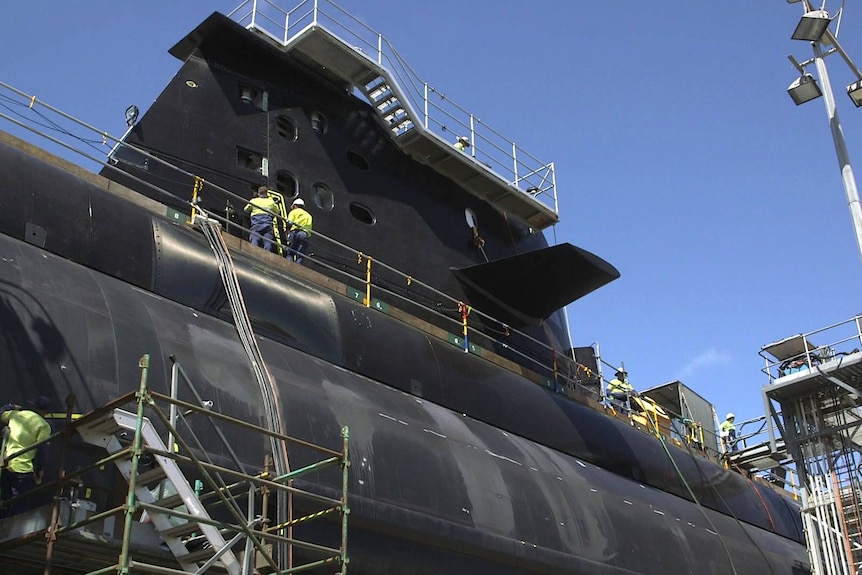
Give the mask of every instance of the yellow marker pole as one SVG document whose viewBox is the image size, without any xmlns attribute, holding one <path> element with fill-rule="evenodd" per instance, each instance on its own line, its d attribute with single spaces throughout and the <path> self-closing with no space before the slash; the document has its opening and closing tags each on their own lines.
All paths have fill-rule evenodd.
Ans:
<svg viewBox="0 0 862 575">
<path fill-rule="evenodd" d="M 465 353 L 469 353 L 468 332 L 468 328 L 467 317 L 470 312 L 471 308 L 466 304 L 462 302 L 458 302 L 458 309 L 460 313 L 461 317 L 462 325 L 463 345 L 463 349 Z"/>
<path fill-rule="evenodd" d="M 190 220 L 186 223 L 193 224 L 196 210 L 196 206 L 198 201 L 198 196 L 203 186 L 204 180 L 196 175 L 193 189 L 191 214 Z"/>
<path fill-rule="evenodd" d="M 366 296 L 365 301 L 366 307 L 370 307 L 371 303 L 371 280 L 372 258 L 369 256 L 367 256 L 366 269 Z"/>
</svg>

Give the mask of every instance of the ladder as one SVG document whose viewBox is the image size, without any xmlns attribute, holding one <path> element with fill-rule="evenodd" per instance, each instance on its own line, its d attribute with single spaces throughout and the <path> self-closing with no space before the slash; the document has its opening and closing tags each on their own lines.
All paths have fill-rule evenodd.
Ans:
<svg viewBox="0 0 862 575">
<path fill-rule="evenodd" d="M 402 103 L 397 90 L 385 76 L 378 76 L 370 82 L 359 87 L 372 103 L 376 112 L 386 126 L 392 133 L 396 137 L 411 130 L 415 125 L 406 106 Z"/>
<path fill-rule="evenodd" d="M 231 575 L 241 575 L 241 564 L 228 546 L 220 531 L 210 523 L 191 521 L 178 526 L 171 522 L 171 515 L 152 510 L 149 513 L 153 525 L 177 560 L 183 570 L 187 572 L 196 573 L 214 564 L 219 564 Z M 135 487 L 135 495 L 139 501 L 169 509 L 185 505 L 188 514 L 206 521 L 213 521 L 177 463 L 173 459 L 159 455 L 154 455 L 156 465 L 154 469 L 137 475 Z M 122 451 L 124 447 L 116 435 L 119 431 L 136 432 L 137 415 L 123 409 L 113 409 L 104 416 L 78 428 L 78 432 L 86 443 L 104 448 L 112 454 Z M 143 417 L 141 428 L 142 447 L 162 452 L 169 452 L 148 418 Z M 152 481 L 170 481 L 177 493 L 158 501 L 146 486 Z M 190 551 L 182 538 L 193 532 L 201 533 L 211 547 Z M 132 474 L 131 455 L 127 458 L 114 459 L 115 464 L 124 478 L 129 481 Z M 205 562 L 204 568 L 198 566 L 199 562 Z"/>
</svg>

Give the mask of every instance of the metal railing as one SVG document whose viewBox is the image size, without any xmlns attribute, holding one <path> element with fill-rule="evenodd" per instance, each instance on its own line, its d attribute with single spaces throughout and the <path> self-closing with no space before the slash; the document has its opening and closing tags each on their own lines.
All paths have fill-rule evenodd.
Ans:
<svg viewBox="0 0 862 575">
<path fill-rule="evenodd" d="M 453 335 L 449 340 L 464 351 L 481 355 L 483 347 L 496 347 L 499 353 L 509 356 L 519 364 L 543 376 L 542 384 L 563 394 L 578 392 L 592 395 L 601 394 L 595 375 L 587 368 L 545 343 L 499 320 L 368 254 L 314 231 L 315 253 L 307 255 L 307 260 L 353 288 L 348 295 L 370 307 L 386 312 L 390 306 L 399 305 L 431 320 Z M 11 115 L 0 112 L 0 119 L 5 120 L 68 151 L 94 162 L 109 170 L 115 170 L 134 181 L 152 197 L 187 206 L 190 214 L 201 209 L 197 200 L 204 189 L 209 199 L 218 198 L 217 202 L 231 201 L 243 206 L 249 199 L 207 181 L 147 151 L 131 145 L 1 81 L 0 86 L 12 95 L 0 95 L 0 107 L 12 111 Z M 152 166 L 160 165 L 174 175 L 161 174 L 163 180 L 188 190 L 187 199 L 117 168 L 121 149 Z M 219 214 L 208 212 L 208 217 L 218 220 L 229 231 L 248 237 L 249 230 Z M 179 223 L 186 222 L 185 217 L 168 208 L 167 215 Z M 111 154 L 107 161 L 96 154 Z M 280 246 L 286 254 L 288 245 L 281 242 Z"/>
<path fill-rule="evenodd" d="M 315 230 L 313 252 L 306 255 L 306 264 L 347 285 L 347 296 L 367 306 L 398 318 L 408 315 L 421 318 L 430 324 L 431 334 L 449 341 L 467 353 L 482 355 L 490 351 L 511 361 L 528 371 L 516 370 L 535 383 L 573 400 L 591 399 L 601 403 L 606 401 L 606 384 L 612 379 L 603 375 L 603 366 L 614 367 L 602 359 L 597 344 L 593 344 L 596 371 L 528 334 L 388 264 Z M 185 199 L 125 171 L 121 172 L 150 196 L 186 206 L 189 212 L 202 211 L 198 199 L 203 192 L 215 204 L 231 201 L 243 206 L 249 199 L 211 183 L 147 151 L 130 145 L 42 102 L 36 98 L 0 82 L 0 87 L 11 91 L 15 97 L 6 99 L 7 107 L 12 103 L 35 113 L 43 107 L 63 121 L 46 123 L 43 114 L 39 113 L 36 127 L 0 112 L 0 117 L 38 136 L 43 137 L 110 170 L 118 170 L 118 151 L 125 150 L 150 164 L 150 169 L 157 165 L 169 169 L 159 177 L 189 191 Z M 208 217 L 218 221 L 233 234 L 247 238 L 250 230 L 218 213 L 205 212 Z M 104 154 L 113 154 L 108 162 L 78 148 L 83 143 Z M 167 215 L 178 223 L 191 223 L 191 219 L 168 208 Z M 44 132 L 49 128 L 60 137 L 71 140 L 71 144 Z M 289 245 L 273 241 L 287 254 Z M 75 130 L 86 130 L 86 136 L 77 135 Z M 440 329 L 443 333 L 434 333 L 432 329 Z"/>
<path fill-rule="evenodd" d="M 358 56 L 366 58 L 369 63 L 386 70 L 408 100 L 403 103 L 415 123 L 451 146 L 459 136 L 466 136 L 470 143 L 467 153 L 511 184 L 559 214 L 554 164 L 541 161 L 478 117 L 453 101 L 445 92 L 423 80 L 384 36 L 330 0 L 305 0 L 290 10 L 285 10 L 271 0 L 247 0 L 227 15 L 246 28 L 261 33 L 285 48 L 310 27 L 321 27 L 355 50 Z"/>
<path fill-rule="evenodd" d="M 765 361 L 765 366 L 762 370 L 767 376 L 769 385 L 781 378 L 802 371 L 813 371 L 824 364 L 841 361 L 846 357 L 862 352 L 862 315 L 856 315 L 849 319 L 806 333 L 797 335 L 762 347 L 759 354 Z M 779 353 L 775 350 L 780 346 L 790 344 L 801 351 L 792 355 Z"/>
<path fill-rule="evenodd" d="M 255 558 L 276 572 L 291 573 L 328 565 L 337 565 L 343 575 L 347 568 L 348 472 L 348 429 L 343 427 L 339 449 L 331 449 L 297 438 L 273 432 L 252 423 L 213 411 L 174 360 L 175 372 L 187 386 L 182 394 L 175 380 L 170 396 L 153 391 L 148 384 L 149 355 L 140 359 L 140 387 L 80 417 L 70 417 L 74 397 L 66 398 L 69 411 L 64 428 L 48 439 L 61 441 L 63 454 L 57 477 L 18 497 L 22 500 L 44 499 L 46 493 L 55 493 L 50 523 L 42 527 L 50 534 L 45 573 L 51 573 L 51 555 L 56 544 L 62 544 L 65 535 L 76 535 L 89 530 L 102 534 L 117 522 L 122 527 L 117 534 L 121 544 L 119 556 L 113 555 L 114 563 L 93 571 L 89 575 L 136 572 L 185 573 L 160 565 L 150 565 L 135 559 L 136 553 L 145 558 L 154 556 L 145 538 L 139 542 L 133 539 L 140 528 L 132 526 L 143 519 L 141 512 L 162 514 L 182 523 L 187 522 L 214 526 L 233 537 L 227 546 L 244 547 L 245 572 L 250 572 Z M 145 503 L 135 495 L 139 481 L 146 481 L 144 458 L 173 460 L 198 479 L 198 501 L 214 518 L 207 519 L 175 505 L 179 503 Z M 65 463 L 67 449 L 80 449 L 80 444 L 72 441 L 75 431 L 91 424 L 101 425 L 107 414 L 127 406 L 136 413 L 136 428 L 122 449 L 101 457 L 76 450 L 74 464 Z M 235 452 L 227 437 L 236 432 L 274 438 L 313 461 L 282 476 L 274 476 L 269 455 L 263 459 L 258 472 L 251 471 Z M 102 510 L 92 505 L 82 506 L 93 512 L 75 513 L 84 502 L 83 478 L 107 474 L 113 462 L 131 461 L 128 487 L 122 501 L 108 499 Z M 340 547 L 336 549 L 292 537 L 293 526 L 324 518 L 337 515 Z M 295 481 L 329 467 L 340 467 L 341 477 L 333 488 L 341 493 L 337 498 L 296 487 Z M 279 493 L 288 494 L 292 508 L 299 502 L 314 511 L 279 524 L 268 516 L 268 503 Z M 164 451 L 143 444 L 140 437 L 143 419 L 148 418 L 164 429 L 168 439 Z M 3 553 L 13 557 L 15 548 L 38 540 L 30 535 L 3 541 Z M 213 432 L 206 435 L 210 449 L 205 448 L 194 428 L 200 429 L 201 421 L 206 419 Z M 306 563 L 293 564 L 293 548 L 303 550 L 309 558 Z M 214 439 L 228 455 L 214 461 L 211 454 Z M 98 547 L 107 543 L 104 537 L 90 538 L 88 545 Z M 273 557 L 272 548 L 287 548 L 287 557 Z M 215 564 L 215 559 L 210 559 L 197 571 L 203 573 Z M 119 491 L 107 496 L 119 497 Z"/>
</svg>

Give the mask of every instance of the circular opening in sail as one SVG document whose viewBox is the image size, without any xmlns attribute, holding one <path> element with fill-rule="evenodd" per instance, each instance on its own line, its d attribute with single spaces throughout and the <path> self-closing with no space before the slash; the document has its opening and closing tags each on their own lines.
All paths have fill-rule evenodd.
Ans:
<svg viewBox="0 0 862 575">
<path fill-rule="evenodd" d="M 296 178 L 289 172 L 281 170 L 276 173 L 276 190 L 282 194 L 286 198 L 292 199 L 299 195 L 299 187 Z"/>
<path fill-rule="evenodd" d="M 315 183 L 312 187 L 314 204 L 323 211 L 331 211 L 334 207 L 334 196 L 332 192 L 325 184 L 319 183 Z"/>
<path fill-rule="evenodd" d="M 368 207 L 358 203 L 352 202 L 349 207 L 351 215 L 356 219 L 361 222 L 368 225 L 372 225 L 376 223 L 376 218 Z"/>
<path fill-rule="evenodd" d="M 349 150 L 347 152 L 347 158 L 350 163 L 354 166 L 363 170 L 369 170 L 369 163 L 363 156 L 356 152 Z"/>
<path fill-rule="evenodd" d="M 296 124 L 288 117 L 283 115 L 277 116 L 276 124 L 276 128 L 278 135 L 290 141 L 295 141 L 298 137 L 298 132 Z"/>
<path fill-rule="evenodd" d="M 316 111 L 311 114 L 310 118 L 312 129 L 319 134 L 323 135 L 327 133 L 328 129 L 328 122 L 326 118 L 322 113 Z"/>
</svg>

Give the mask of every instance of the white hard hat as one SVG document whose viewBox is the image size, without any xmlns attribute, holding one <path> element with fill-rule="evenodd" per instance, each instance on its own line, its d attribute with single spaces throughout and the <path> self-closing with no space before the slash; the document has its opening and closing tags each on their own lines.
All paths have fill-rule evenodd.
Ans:
<svg viewBox="0 0 862 575">
<path fill-rule="evenodd" d="M 292 203 L 292 205 L 304 206 L 305 204 L 304 200 L 303 200 L 300 198 L 296 198 Z"/>
<path fill-rule="evenodd" d="M 728 412 L 726 416 L 726 419 L 730 419 L 735 418 L 735 417 L 734 413 L 730 412 Z"/>
</svg>

